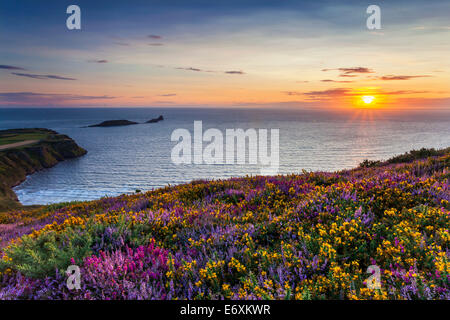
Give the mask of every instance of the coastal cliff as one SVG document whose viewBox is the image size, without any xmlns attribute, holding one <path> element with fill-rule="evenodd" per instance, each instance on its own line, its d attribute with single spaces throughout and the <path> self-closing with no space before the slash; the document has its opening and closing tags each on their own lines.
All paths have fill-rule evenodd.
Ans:
<svg viewBox="0 0 450 320">
<path fill-rule="evenodd" d="M 65 135 L 59 134 L 53 130 L 37 128 L 35 129 L 13 129 L 0 131 L 0 210 L 4 210 L 21 206 L 12 188 L 25 180 L 26 176 L 40 170 L 51 167 L 64 160 L 81 156 L 88 152 L 76 144 L 74 140 Z"/>
</svg>

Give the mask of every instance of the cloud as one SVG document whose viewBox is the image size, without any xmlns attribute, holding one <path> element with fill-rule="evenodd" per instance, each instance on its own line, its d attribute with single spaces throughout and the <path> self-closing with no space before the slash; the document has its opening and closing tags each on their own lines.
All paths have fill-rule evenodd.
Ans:
<svg viewBox="0 0 450 320">
<path fill-rule="evenodd" d="M 418 26 L 410 28 L 410 30 L 450 30 L 450 26 Z"/>
<path fill-rule="evenodd" d="M 305 93 L 293 91 L 283 91 L 285 92 L 281 92 L 287 95 L 292 96 L 302 95 Z"/>
<path fill-rule="evenodd" d="M 178 67 L 175 69 L 182 70 L 192 71 L 199 72 L 207 72 L 203 70 L 198 68 L 188 67 Z"/>
<path fill-rule="evenodd" d="M 334 89 L 330 89 L 319 91 L 310 91 L 302 94 L 311 97 L 332 97 L 349 95 L 351 91 L 350 89 L 346 88 L 332 88 Z"/>
<path fill-rule="evenodd" d="M 410 90 L 400 90 L 396 91 L 390 91 L 382 92 L 383 94 L 394 95 L 414 94 L 420 94 L 427 93 L 431 93 L 431 91 L 427 91 L 423 90 L 424 91 Z M 441 91 L 440 93 L 442 93 Z"/>
<path fill-rule="evenodd" d="M 198 72 L 213 73 L 217 72 L 218 71 L 206 70 L 198 68 L 190 67 L 178 67 L 174 69 L 182 70 Z"/>
<path fill-rule="evenodd" d="M 161 43 L 150 43 L 147 45 L 152 46 L 162 46 L 165 44 Z"/>
<path fill-rule="evenodd" d="M 114 42 L 114 44 L 122 46 L 130 46 L 130 44 L 126 42 L 121 42 L 118 41 Z"/>
<path fill-rule="evenodd" d="M 347 88 L 335 88 L 331 89 L 314 91 L 303 92 L 293 91 L 288 91 L 282 92 L 285 94 L 291 96 L 302 96 L 306 97 L 306 100 L 315 101 L 327 101 L 331 99 L 341 98 L 346 96 L 350 96 L 351 94 L 351 89 Z"/>
<path fill-rule="evenodd" d="M 392 91 L 375 90 L 363 91 L 356 90 L 349 88 L 331 88 L 333 89 L 320 90 L 316 91 L 300 92 L 284 92 L 285 94 L 292 95 L 302 95 L 306 96 L 309 100 L 324 100 L 348 97 L 359 96 L 367 94 L 380 95 L 407 95 L 416 94 L 431 93 L 431 91 L 402 90 Z"/>
<path fill-rule="evenodd" d="M 189 67 L 178 67 L 174 69 L 182 70 L 198 72 L 202 72 L 213 73 L 222 72 L 226 74 L 238 75 L 242 75 L 246 74 L 244 71 L 240 70 L 236 70 L 220 71 L 204 70 L 204 69 Z"/>
<path fill-rule="evenodd" d="M 430 77 L 432 76 L 426 75 L 416 75 L 412 76 L 404 75 L 386 75 L 375 79 L 382 80 L 408 80 L 416 78 Z"/>
<path fill-rule="evenodd" d="M 304 93 L 307 95 L 334 95 L 341 95 L 346 94 L 350 92 L 350 89 L 346 88 L 333 88 L 335 89 L 330 89 L 319 91 L 311 91 Z"/>
<path fill-rule="evenodd" d="M 235 74 L 242 75 L 246 73 L 242 71 L 241 71 L 225 71 L 226 74 Z"/>
<path fill-rule="evenodd" d="M 151 35 L 146 36 L 151 39 L 162 39 L 162 36 L 156 35 L 151 34 Z"/>
<path fill-rule="evenodd" d="M 325 80 L 319 80 L 322 82 L 326 82 L 341 83 L 350 83 L 355 81 L 349 81 L 345 80 L 341 81 L 328 79 L 323 79 Z"/>
<path fill-rule="evenodd" d="M 175 93 L 171 93 L 167 94 L 161 94 L 157 96 L 166 97 L 172 97 L 178 95 Z"/>
<path fill-rule="evenodd" d="M 352 67 L 351 68 L 347 68 L 327 69 L 322 69 L 321 71 L 327 72 L 328 71 L 336 70 L 340 72 L 340 77 L 355 77 L 359 74 L 364 74 L 371 73 L 375 72 L 372 69 L 364 67 Z"/>
<path fill-rule="evenodd" d="M 58 80 L 78 80 L 74 78 L 65 77 L 54 75 L 46 75 L 36 74 L 20 73 L 12 72 L 11 74 L 18 76 L 31 78 L 36 79 L 45 80 L 49 79 Z"/>
<path fill-rule="evenodd" d="M 320 91 L 312 91 L 304 93 L 306 95 L 311 95 L 315 96 L 320 95 L 328 96 L 347 95 L 349 96 L 360 95 L 362 94 L 362 92 L 356 91 L 352 91 L 352 89 L 348 88 L 334 88 L 336 89 L 331 89 Z M 376 90 L 372 93 L 375 94 L 388 94 L 390 95 L 407 94 L 430 93 L 430 91 L 426 91 L 422 90 L 423 91 L 411 90 L 406 90 L 388 91 Z"/>
<path fill-rule="evenodd" d="M 174 104 L 176 103 L 172 101 L 168 101 L 159 100 L 155 101 L 154 102 L 154 103 L 159 104 Z"/>
<path fill-rule="evenodd" d="M 0 65 L 0 69 L 13 70 L 26 70 L 26 69 L 19 67 L 8 65 Z"/>
<path fill-rule="evenodd" d="M 103 59 L 99 60 L 90 60 L 87 62 L 94 63 L 100 63 L 100 64 L 104 63 L 108 63 L 110 61 Z"/>
<path fill-rule="evenodd" d="M 75 94 L 60 94 L 46 93 L 24 92 L 0 92 L 0 103 L 4 104 L 17 105 L 54 105 L 63 104 L 67 102 L 93 100 L 108 100 L 118 98 L 116 97 L 104 95 L 100 96 L 81 95 Z"/>
<path fill-rule="evenodd" d="M 373 70 L 370 69 L 365 67 L 355 67 L 353 68 L 338 68 L 338 70 L 344 74 L 362 73 L 373 73 Z"/>
</svg>

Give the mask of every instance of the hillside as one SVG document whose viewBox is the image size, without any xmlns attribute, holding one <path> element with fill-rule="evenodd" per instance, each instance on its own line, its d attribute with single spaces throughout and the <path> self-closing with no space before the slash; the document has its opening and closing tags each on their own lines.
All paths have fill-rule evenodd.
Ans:
<svg viewBox="0 0 450 320">
<path fill-rule="evenodd" d="M 26 176 L 42 169 L 51 167 L 63 160 L 80 156 L 85 154 L 87 151 L 80 147 L 68 136 L 59 134 L 52 130 L 35 128 L 37 129 L 13 129 L 0 131 L 0 211 L 20 207 L 20 205 L 12 188 L 25 180 Z"/>
<path fill-rule="evenodd" d="M 449 177 L 450 154 L 447 149 L 439 155 L 417 160 L 408 156 L 398 161 L 334 173 L 308 172 L 297 175 L 237 178 L 217 181 L 199 181 L 140 194 L 101 199 L 97 201 L 55 205 L 30 211 L 18 211 L 0 214 L 4 247 L 10 240 L 21 237 L 3 248 L 3 257 L 0 263 L 0 299 L 293 299 L 450 299 L 449 214 Z M 64 269 L 73 264 L 81 266 L 81 290 L 67 290 Z M 381 289 L 367 289 L 368 268 L 371 264 L 381 268 Z"/>
</svg>

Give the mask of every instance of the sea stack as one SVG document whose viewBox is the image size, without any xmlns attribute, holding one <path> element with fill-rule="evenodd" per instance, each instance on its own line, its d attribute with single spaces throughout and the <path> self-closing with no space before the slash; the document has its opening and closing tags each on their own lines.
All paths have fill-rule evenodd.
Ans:
<svg viewBox="0 0 450 320">
<path fill-rule="evenodd" d="M 164 119 L 165 118 L 161 115 L 157 118 L 155 118 L 148 121 L 145 123 L 156 123 L 160 121 L 163 121 Z"/>
</svg>

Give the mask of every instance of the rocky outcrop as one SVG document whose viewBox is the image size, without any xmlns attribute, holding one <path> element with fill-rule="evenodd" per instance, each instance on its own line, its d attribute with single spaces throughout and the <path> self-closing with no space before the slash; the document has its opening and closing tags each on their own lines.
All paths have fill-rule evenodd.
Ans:
<svg viewBox="0 0 450 320">
<path fill-rule="evenodd" d="M 127 120 L 107 120 L 107 121 L 100 122 L 102 123 L 86 126 L 89 127 L 105 127 L 124 126 L 140 124 L 137 122 L 135 122 Z M 144 123 L 156 123 L 164 120 L 164 118 L 161 114 L 158 118 L 155 118 L 147 121 Z"/>
<path fill-rule="evenodd" d="M 90 127 L 106 127 L 121 126 L 125 126 L 138 124 L 139 123 L 127 120 L 107 120 L 109 121 L 104 121 L 101 123 L 93 125 L 87 126 Z"/>
<path fill-rule="evenodd" d="M 155 118 L 148 121 L 145 123 L 156 123 L 160 121 L 163 121 L 164 119 L 165 118 L 161 115 L 157 118 Z"/>
</svg>

